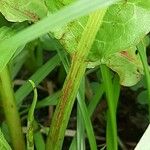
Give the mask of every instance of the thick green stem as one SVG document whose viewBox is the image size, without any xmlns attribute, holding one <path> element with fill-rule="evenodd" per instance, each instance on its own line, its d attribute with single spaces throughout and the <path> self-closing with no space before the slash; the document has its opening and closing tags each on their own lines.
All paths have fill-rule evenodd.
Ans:
<svg viewBox="0 0 150 150">
<path fill-rule="evenodd" d="M 25 145 L 22 131 L 20 119 L 19 114 L 17 110 L 16 104 L 15 101 L 14 94 L 12 86 L 12 84 L 9 72 L 8 67 L 5 67 L 1 73 L 0 74 L 0 89 L 1 99 L 5 115 L 7 124 L 8 126 L 11 137 L 12 143 L 14 150 L 25 150 Z"/>
<path fill-rule="evenodd" d="M 148 103 L 149 107 L 149 110 L 148 108 L 149 114 L 149 123 L 150 121 L 150 75 L 149 68 L 147 60 L 146 49 L 146 47 L 143 41 L 141 41 L 141 42 L 138 46 L 137 45 L 140 56 L 140 58 L 142 62 L 143 66 L 146 79 L 147 89 L 148 93 L 148 97 L 149 105 Z"/>
<path fill-rule="evenodd" d="M 52 122 L 47 140 L 46 147 L 47 150 L 51 150 L 51 149 L 55 150 L 59 150 L 61 149 L 65 133 L 66 128 L 68 123 L 71 112 L 80 84 L 81 81 L 86 69 L 86 58 L 89 53 L 97 32 L 99 28 L 102 23 L 103 17 L 106 11 L 106 9 L 102 10 L 101 10 L 94 12 L 96 13 L 91 14 L 88 21 L 84 31 L 83 32 L 79 43 L 76 52 L 73 57 L 72 60 L 71 67 L 68 74 L 65 82 L 63 87 L 61 96 L 52 120 Z"/>
<path fill-rule="evenodd" d="M 117 98 L 117 97 L 114 93 L 114 88 L 112 83 L 111 74 L 109 68 L 106 67 L 108 66 L 102 65 L 101 66 L 101 70 L 102 76 L 104 83 L 105 91 L 107 99 L 108 107 L 108 111 L 107 118 L 108 116 L 107 123 L 107 128 L 106 135 L 107 141 L 106 139 L 107 146 L 107 150 L 116 150 L 118 149 L 118 145 L 117 130 L 116 117 L 116 113 L 117 103 L 115 98 Z"/>
</svg>

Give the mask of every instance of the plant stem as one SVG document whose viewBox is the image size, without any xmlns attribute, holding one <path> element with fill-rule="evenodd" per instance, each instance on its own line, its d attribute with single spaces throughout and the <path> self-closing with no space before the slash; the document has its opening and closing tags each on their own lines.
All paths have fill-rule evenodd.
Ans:
<svg viewBox="0 0 150 150">
<path fill-rule="evenodd" d="M 79 43 L 76 52 L 73 57 L 72 60 L 71 67 L 68 74 L 63 87 L 61 96 L 52 120 L 52 125 L 51 123 L 50 131 L 48 136 L 46 145 L 46 149 L 49 150 L 54 149 L 52 150 L 57 150 L 61 149 L 64 137 L 65 132 L 69 119 L 71 112 L 80 84 L 81 81 L 86 69 L 86 58 L 89 53 L 90 50 L 96 35 L 99 28 L 102 23 L 103 17 L 107 9 L 103 9 L 91 14 L 88 21 L 84 31 L 83 32 Z"/>
<path fill-rule="evenodd" d="M 108 66 L 102 65 L 101 66 L 101 71 L 104 84 L 106 96 L 107 98 L 108 107 L 107 122 L 107 128 L 106 135 L 107 141 L 106 139 L 107 145 L 107 150 L 116 150 L 118 149 L 118 145 L 117 140 L 118 142 L 117 133 L 116 116 L 116 109 L 117 103 L 115 97 L 118 97 L 114 95 L 114 90 L 112 82 L 111 75 L 109 68 L 106 67 Z"/>
<path fill-rule="evenodd" d="M 74 149 L 85 149 L 85 128 L 87 132 L 87 137 L 89 141 L 90 147 L 92 149 L 97 149 L 96 140 L 94 134 L 93 127 L 92 129 L 92 124 L 90 119 L 90 115 L 89 117 L 88 112 L 85 101 L 85 79 L 84 76 L 82 82 L 81 80 L 79 91 L 77 95 L 77 102 L 78 100 L 77 107 L 77 134 L 75 136 L 75 140 L 72 140 L 76 142 L 76 146 L 75 144 Z M 57 41 L 57 45 L 55 45 L 59 56 L 65 69 L 66 73 L 70 72 L 69 71 L 69 61 L 67 56 L 64 50 L 63 52 L 62 45 L 60 48 L 58 47 L 59 43 Z"/>
<path fill-rule="evenodd" d="M 85 128 L 83 120 L 82 111 L 80 107 L 80 106 L 79 102 L 77 104 L 77 150 L 85 150 L 86 146 L 85 145 Z M 85 77 L 83 77 L 83 78 L 80 85 L 78 95 L 77 93 L 77 97 L 78 101 L 83 101 L 85 101 Z"/>
<path fill-rule="evenodd" d="M 149 119 L 149 123 L 150 121 L 150 75 L 149 68 L 147 60 L 146 49 L 146 47 L 143 41 L 142 40 L 138 46 L 137 45 L 139 53 L 141 61 L 142 61 L 143 66 L 146 79 L 147 88 L 148 94 L 148 98 L 149 104 L 148 102 L 149 108 L 148 107 Z"/>
<path fill-rule="evenodd" d="M 34 117 L 34 113 L 37 101 L 38 96 L 37 91 L 35 84 L 32 80 L 29 80 L 29 81 L 31 84 L 33 88 L 34 92 L 33 102 L 32 103 L 28 112 L 27 123 L 27 132 L 26 136 L 27 142 L 27 150 L 34 150 L 34 142 L 33 138 L 34 132 L 34 120 L 35 122 Z"/>
<path fill-rule="evenodd" d="M 0 86 L 1 100 L 2 102 L 5 115 L 7 124 L 8 126 L 12 141 L 12 143 L 14 150 L 25 150 L 25 145 L 23 136 L 22 131 L 20 119 L 18 111 L 16 105 L 14 96 L 14 92 L 12 87 L 12 83 L 9 72 L 8 67 L 5 67 L 1 73 L 0 74 L 0 80 L 1 84 Z"/>
</svg>

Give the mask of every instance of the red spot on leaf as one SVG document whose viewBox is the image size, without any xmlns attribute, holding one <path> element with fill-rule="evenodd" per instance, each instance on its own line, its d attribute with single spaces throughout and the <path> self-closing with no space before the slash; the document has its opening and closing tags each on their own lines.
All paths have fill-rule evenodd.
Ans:
<svg viewBox="0 0 150 150">
<path fill-rule="evenodd" d="M 128 59 L 130 61 L 134 61 L 136 59 L 127 51 L 121 51 L 120 54 L 124 57 Z"/>
</svg>

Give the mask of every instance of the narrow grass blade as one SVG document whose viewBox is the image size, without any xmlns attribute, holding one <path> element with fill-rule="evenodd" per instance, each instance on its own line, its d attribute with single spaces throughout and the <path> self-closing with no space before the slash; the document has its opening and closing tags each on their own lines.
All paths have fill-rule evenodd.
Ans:
<svg viewBox="0 0 150 150">
<path fill-rule="evenodd" d="M 36 86 L 49 74 L 52 70 L 60 64 L 60 60 L 58 55 L 57 55 L 52 58 L 41 67 L 29 78 L 29 80 L 33 80 Z M 27 82 L 21 86 L 16 92 L 15 94 L 17 105 L 20 105 L 25 97 L 32 91 L 32 87 L 31 87 L 29 82 Z"/>
<path fill-rule="evenodd" d="M 66 72 L 68 72 L 70 65 L 69 58 L 68 60 L 67 53 L 63 47 L 59 42 L 58 40 L 50 36 L 52 35 L 48 34 L 49 36 L 49 41 L 54 41 L 52 43 L 54 48 L 55 48 L 62 63 Z"/>
<path fill-rule="evenodd" d="M 78 101 L 80 109 L 82 116 L 83 121 L 84 119 L 84 125 L 86 129 L 87 136 L 90 144 L 90 148 L 94 150 L 98 149 L 97 148 L 97 146 L 95 136 L 92 125 L 90 118 L 90 116 L 86 105 L 85 101 L 84 101 L 80 98 L 78 98 Z"/>
<path fill-rule="evenodd" d="M 102 96 L 104 93 L 104 88 L 103 84 L 98 84 L 100 85 L 96 88 L 95 93 L 95 95 L 93 97 L 90 101 L 89 105 L 88 106 L 88 111 L 90 116 L 92 116 L 92 113 L 93 115 L 95 108 L 96 110 L 96 107 L 100 101 Z"/>
<path fill-rule="evenodd" d="M 60 91 L 59 91 L 57 92 L 56 92 L 53 94 L 49 96 L 38 102 L 37 103 L 36 107 L 37 109 L 52 105 L 57 105 L 59 97 L 60 97 Z"/>
<path fill-rule="evenodd" d="M 146 48 L 146 47 L 143 41 L 141 41 L 137 47 L 139 52 L 140 56 L 143 66 L 146 79 L 146 82 L 147 86 L 146 84 L 148 93 L 148 97 L 149 105 L 148 103 L 149 107 L 148 109 L 149 115 L 149 123 L 150 121 L 150 75 L 149 66 L 147 61 Z"/>
<path fill-rule="evenodd" d="M 91 117 L 93 113 L 96 108 L 96 107 L 100 101 L 102 96 L 104 93 L 104 89 L 103 85 L 100 84 L 100 86 L 98 86 L 94 92 L 95 93 L 96 93 L 90 101 L 90 102 L 87 108 L 89 113 L 89 117 Z M 76 145 L 77 136 L 75 135 L 70 146 L 69 150 L 75 150 L 78 148 L 76 147 L 77 143 Z"/>
<path fill-rule="evenodd" d="M 45 143 L 42 135 L 40 131 L 36 131 L 38 132 L 34 133 L 34 141 L 36 149 L 37 150 L 45 150 Z"/>
<path fill-rule="evenodd" d="M 12 150 L 8 143 L 7 142 L 0 128 L 0 149 L 3 150 Z"/>
<path fill-rule="evenodd" d="M 80 109 L 84 109 L 80 107 L 79 102 L 77 104 L 77 150 L 82 150 L 80 149 L 84 150 L 86 149 L 85 140 L 85 126 L 84 124 L 88 122 L 84 122 L 83 119 L 83 115 L 81 111 L 83 111 Z M 77 95 L 78 102 L 79 101 L 85 101 L 85 80 L 84 78 L 81 82 L 81 83 L 78 94 Z"/>
<path fill-rule="evenodd" d="M 118 75 L 115 75 L 113 82 L 109 84 L 112 84 L 114 97 L 114 102 L 113 100 L 114 104 L 114 108 L 115 107 L 114 109 L 115 113 L 114 111 L 114 116 L 116 116 L 117 106 L 119 98 L 120 90 L 120 86 L 119 79 Z M 107 131 L 107 143 L 108 143 L 112 142 L 112 144 L 110 144 L 109 148 L 107 149 L 109 149 L 111 145 L 113 145 L 113 143 L 115 141 L 111 140 L 114 138 L 112 134 L 111 119 L 109 114 L 110 112 L 108 109 L 107 122 L 107 126 L 106 131 L 107 129 L 106 133 Z M 115 140 L 117 140 L 116 143 L 118 140 L 118 144 L 119 142 L 118 138 Z"/>
<path fill-rule="evenodd" d="M 107 141 L 106 139 L 107 146 L 107 150 L 117 150 L 118 148 L 118 142 L 117 133 L 116 116 L 116 103 L 114 97 L 115 99 L 114 95 L 114 91 L 112 81 L 111 74 L 109 68 L 108 69 L 105 65 L 101 65 L 101 71 L 104 84 L 106 96 L 107 98 L 108 108 L 107 119 L 108 117 L 107 122 L 107 128 L 106 135 Z"/>
</svg>

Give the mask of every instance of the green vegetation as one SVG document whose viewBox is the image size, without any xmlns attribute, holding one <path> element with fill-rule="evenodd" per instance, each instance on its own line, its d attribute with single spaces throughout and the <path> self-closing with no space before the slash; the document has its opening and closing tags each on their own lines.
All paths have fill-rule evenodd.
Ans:
<svg viewBox="0 0 150 150">
<path fill-rule="evenodd" d="M 80 1 L 68 0 L 63 1 L 59 0 L 1 0 L 0 3 L 0 105 L 1 108 L 0 115 L 1 126 L 0 131 L 0 145 L 2 149 L 27 150 L 59 150 L 63 149 L 76 150 L 84 150 L 88 149 L 95 150 L 99 149 L 116 150 L 121 149 L 126 150 L 126 144 L 121 140 L 119 132 L 117 115 L 119 114 L 118 110 L 121 97 L 124 87 L 139 95 L 136 102 L 146 111 L 145 118 L 149 124 L 150 117 L 150 73 L 147 58 L 149 55 L 148 49 L 149 45 L 150 19 L 150 0 L 84 0 Z M 94 121 L 95 112 L 101 107 L 101 117 L 97 119 L 102 122 L 103 127 L 98 123 Z M 72 121 L 72 126 L 73 130 L 68 128 Z M 103 140 L 97 140 L 104 136 Z M 105 108 L 101 105 L 105 103 Z M 99 131 L 103 134 L 99 136 Z M 139 93 L 137 91 L 141 88 Z"/>
</svg>

